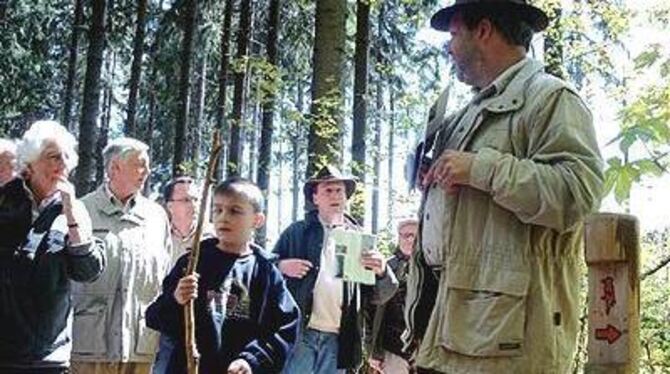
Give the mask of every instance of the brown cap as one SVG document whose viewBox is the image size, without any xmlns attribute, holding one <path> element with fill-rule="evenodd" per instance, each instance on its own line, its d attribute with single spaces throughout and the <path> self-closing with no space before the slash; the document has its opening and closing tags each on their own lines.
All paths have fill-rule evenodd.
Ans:
<svg viewBox="0 0 670 374">
<path fill-rule="evenodd" d="M 451 5 L 444 8 L 435 13 L 431 18 L 431 27 L 437 30 L 444 31 L 448 31 L 450 22 L 454 14 L 460 10 L 467 8 L 481 8 L 508 9 L 517 14 L 524 20 L 529 23 L 533 30 L 537 32 L 544 30 L 548 25 L 549 19 L 546 13 L 540 9 L 532 5 L 528 4 L 526 0 L 455 0 Z"/>
</svg>

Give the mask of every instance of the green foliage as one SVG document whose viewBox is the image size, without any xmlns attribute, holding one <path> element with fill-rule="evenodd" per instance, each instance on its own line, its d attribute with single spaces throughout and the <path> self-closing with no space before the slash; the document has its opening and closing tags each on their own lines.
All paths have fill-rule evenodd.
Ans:
<svg viewBox="0 0 670 374">
<path fill-rule="evenodd" d="M 642 281 L 641 294 L 641 351 L 640 364 L 641 372 L 658 373 L 670 373 L 670 289 L 668 285 L 670 281 L 670 268 L 666 267 Z M 670 255 L 670 230 L 666 229 L 665 231 L 657 231 L 647 234 L 642 243 L 642 256 L 643 270 L 655 266 L 659 258 L 665 258 Z"/>
<path fill-rule="evenodd" d="M 48 118 L 57 118 L 57 113 L 60 108 L 65 77 L 66 45 L 69 34 L 73 1 L 57 0 L 46 0 L 38 2 L 23 0 L 17 0 L 6 3 L 7 7 L 4 22 L 0 22 L 0 44 L 2 51 L 0 55 L 0 126 L 13 129 L 12 133 L 17 136 L 27 124 L 37 119 Z"/>
</svg>

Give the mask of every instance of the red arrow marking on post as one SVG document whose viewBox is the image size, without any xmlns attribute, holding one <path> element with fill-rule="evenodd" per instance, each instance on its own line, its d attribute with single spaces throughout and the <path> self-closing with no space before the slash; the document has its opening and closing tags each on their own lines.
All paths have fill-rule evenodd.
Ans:
<svg viewBox="0 0 670 374">
<path fill-rule="evenodd" d="M 595 330 L 595 336 L 596 340 L 607 340 L 608 344 L 612 344 L 621 337 L 622 333 L 615 327 L 610 324 L 608 324 L 606 328 L 598 329 Z"/>
</svg>

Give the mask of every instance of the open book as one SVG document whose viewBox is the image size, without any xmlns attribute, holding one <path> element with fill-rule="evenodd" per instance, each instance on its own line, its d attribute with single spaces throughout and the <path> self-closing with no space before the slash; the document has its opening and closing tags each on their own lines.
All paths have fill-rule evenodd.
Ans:
<svg viewBox="0 0 670 374">
<path fill-rule="evenodd" d="M 340 229 L 336 229 L 332 231 L 331 236 L 334 242 L 337 266 L 336 276 L 342 277 L 344 281 L 373 285 L 375 284 L 375 275 L 373 271 L 365 268 L 361 263 L 361 257 L 363 253 L 375 249 L 376 243 L 376 238 L 374 235 Z"/>
</svg>

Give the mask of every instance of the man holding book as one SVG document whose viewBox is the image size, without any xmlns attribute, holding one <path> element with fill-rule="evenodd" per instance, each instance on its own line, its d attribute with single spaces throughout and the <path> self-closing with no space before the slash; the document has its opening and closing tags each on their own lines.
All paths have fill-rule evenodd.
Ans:
<svg viewBox="0 0 670 374">
<path fill-rule="evenodd" d="M 279 258 L 278 267 L 286 279 L 289 290 L 296 300 L 303 315 L 304 328 L 284 370 L 285 373 L 335 373 L 340 369 L 356 368 L 362 363 L 362 326 L 361 303 L 380 304 L 389 299 L 397 289 L 397 281 L 391 269 L 387 267 L 383 255 L 375 249 L 366 252 L 361 257 L 361 264 L 375 273 L 375 286 L 362 286 L 357 283 L 344 281 L 337 273 L 336 248 L 332 235 L 333 229 L 343 229 L 351 231 L 361 231 L 361 227 L 345 212 L 348 199 L 352 196 L 357 184 L 354 179 L 342 176 L 338 170 L 331 166 L 325 166 L 311 179 L 304 186 L 305 199 L 315 207 L 306 214 L 305 219 L 294 223 L 282 233 L 274 249 Z"/>
</svg>

